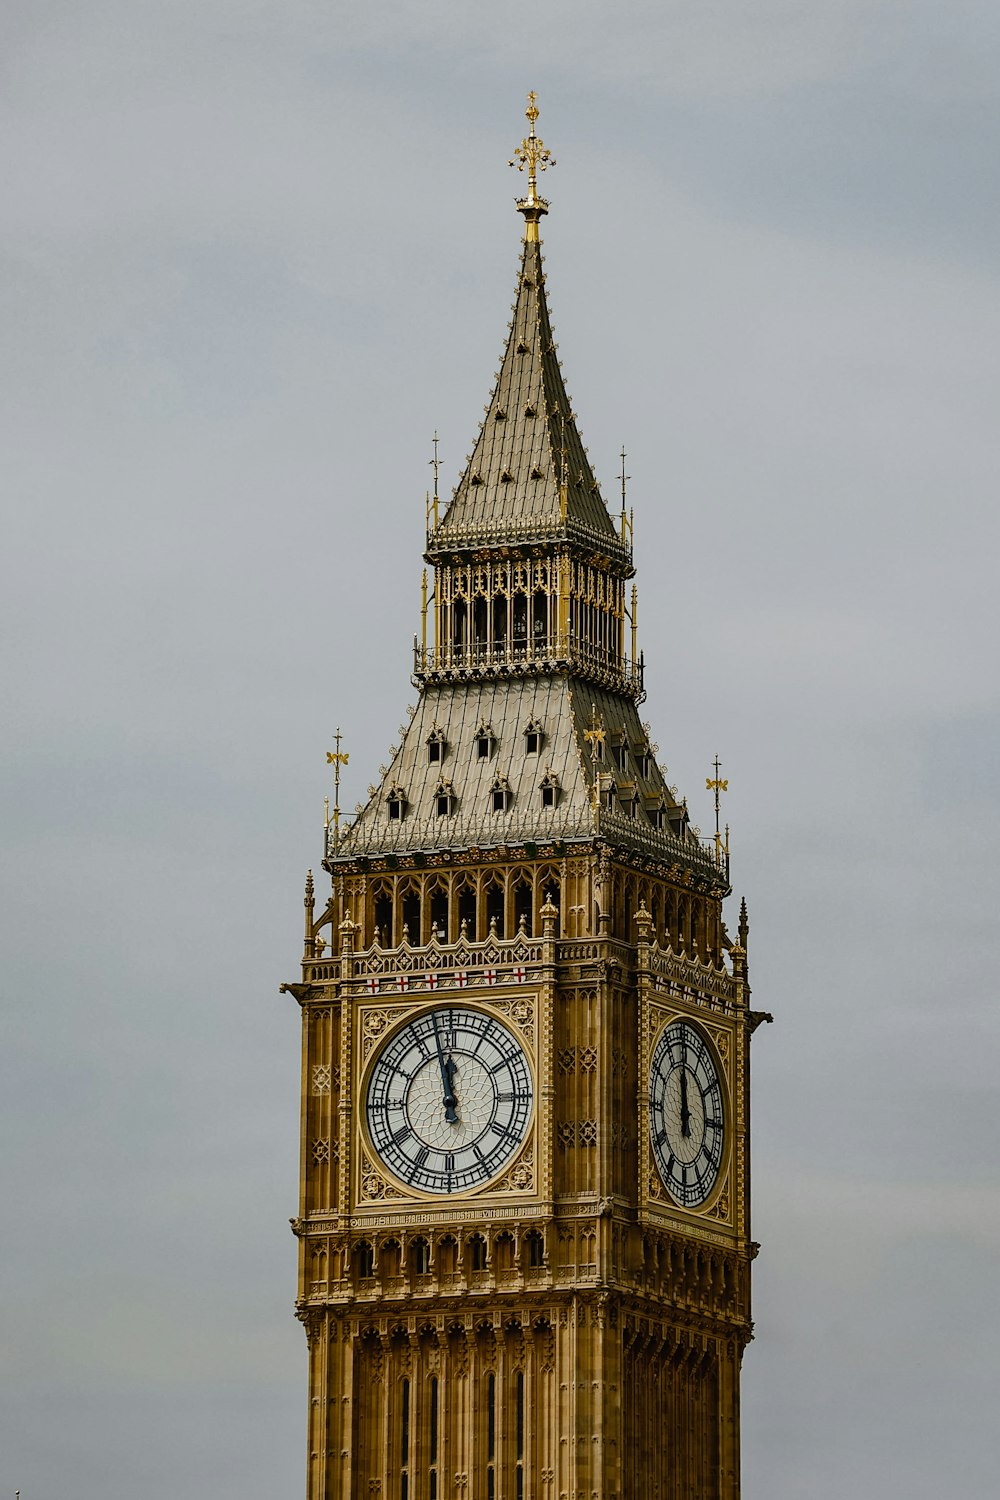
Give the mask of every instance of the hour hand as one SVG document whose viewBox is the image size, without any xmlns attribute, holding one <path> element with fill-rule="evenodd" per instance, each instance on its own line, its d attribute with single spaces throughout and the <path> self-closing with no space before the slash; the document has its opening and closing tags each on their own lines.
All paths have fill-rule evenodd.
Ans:
<svg viewBox="0 0 1000 1500">
<path fill-rule="evenodd" d="M 681 1132 L 684 1137 L 690 1137 L 690 1112 L 687 1095 L 687 1077 L 686 1070 L 682 1068 L 680 1073 L 681 1121 Z"/>
<path fill-rule="evenodd" d="M 443 1064 L 442 1071 L 445 1087 L 445 1093 L 443 1101 L 445 1109 L 445 1120 L 449 1123 L 459 1123 L 456 1108 L 458 1101 L 454 1091 L 454 1078 L 457 1071 L 457 1065 L 450 1056 Z"/>
</svg>

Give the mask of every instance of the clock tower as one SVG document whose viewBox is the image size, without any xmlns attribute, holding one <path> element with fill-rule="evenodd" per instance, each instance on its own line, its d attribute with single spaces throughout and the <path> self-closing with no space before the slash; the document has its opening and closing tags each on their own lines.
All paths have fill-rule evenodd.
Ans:
<svg viewBox="0 0 1000 1500">
<path fill-rule="evenodd" d="M 422 633 L 413 650 L 417 700 L 377 785 L 350 825 L 329 819 L 323 865 L 333 880 L 330 900 L 318 903 L 309 874 L 301 982 L 284 986 L 301 1006 L 303 1024 L 298 1308 L 310 1348 L 307 1500 L 734 1500 L 739 1493 L 739 1368 L 750 1324 L 749 1037 L 760 1015 L 749 1010 L 746 907 L 731 939 L 721 911 L 729 891 L 728 838 L 701 839 L 664 774 L 639 707 L 645 696 L 637 636 L 631 523 L 626 508 L 612 521 L 581 440 L 553 343 L 540 249 L 538 176 L 548 163 L 532 94 L 517 164 L 528 173 L 516 298 L 499 376 L 471 456 L 449 502 L 429 511 Z"/>
</svg>

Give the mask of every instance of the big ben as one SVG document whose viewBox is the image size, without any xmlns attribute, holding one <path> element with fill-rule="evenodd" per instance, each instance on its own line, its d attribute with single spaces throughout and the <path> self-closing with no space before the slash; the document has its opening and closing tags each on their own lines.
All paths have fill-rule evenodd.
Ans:
<svg viewBox="0 0 1000 1500">
<path fill-rule="evenodd" d="M 681 794 L 667 783 L 640 707 L 644 700 L 630 513 L 611 514 L 590 465 L 555 352 L 541 255 L 539 174 L 549 165 L 532 94 L 515 163 L 527 173 L 516 297 L 499 374 L 471 455 L 448 501 L 435 496 L 428 513 L 421 629 L 412 651 L 416 704 L 387 766 L 352 822 L 328 818 L 323 865 L 331 880 L 326 902 L 307 878 L 302 980 L 288 986 L 303 1014 L 298 1304 L 309 1348 L 307 1500 L 734 1500 L 739 1493 L 739 1371 L 750 1322 L 749 1039 L 761 1013 L 750 1011 L 745 905 L 730 937 L 722 917 L 730 887 L 728 837 L 700 838 Z"/>
</svg>

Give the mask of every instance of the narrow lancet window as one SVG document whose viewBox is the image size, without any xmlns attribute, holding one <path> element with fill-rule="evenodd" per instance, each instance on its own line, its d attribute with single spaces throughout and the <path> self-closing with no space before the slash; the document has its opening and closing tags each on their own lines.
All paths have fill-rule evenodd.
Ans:
<svg viewBox="0 0 1000 1500">
<path fill-rule="evenodd" d="M 524 1372 L 518 1370 L 516 1380 L 516 1500 L 524 1500 L 524 1459 L 525 1437 L 525 1405 Z"/>
<path fill-rule="evenodd" d="M 438 1379 L 435 1375 L 430 1382 L 429 1441 L 429 1500 L 438 1500 Z"/>
<path fill-rule="evenodd" d="M 490 1371 L 487 1382 L 487 1440 L 486 1444 L 487 1464 L 487 1500 L 495 1500 L 496 1491 L 495 1484 L 496 1426 L 496 1374 Z"/>
<path fill-rule="evenodd" d="M 409 1457 L 410 1397 L 410 1381 L 405 1376 L 402 1381 L 401 1402 L 400 1450 L 401 1468 L 400 1493 L 401 1500 L 409 1500 Z"/>
</svg>

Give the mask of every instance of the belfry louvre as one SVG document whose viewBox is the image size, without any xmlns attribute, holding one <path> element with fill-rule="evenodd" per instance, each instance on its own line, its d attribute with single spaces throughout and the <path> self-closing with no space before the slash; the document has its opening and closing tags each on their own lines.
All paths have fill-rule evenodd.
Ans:
<svg viewBox="0 0 1000 1500">
<path fill-rule="evenodd" d="M 739 1370 L 750 1324 L 749 1037 L 763 1014 L 749 1010 L 746 905 L 730 938 L 721 909 L 730 892 L 728 835 L 703 841 L 690 824 L 686 802 L 667 784 L 644 721 L 630 517 L 611 517 L 583 446 L 555 352 L 541 255 L 539 175 L 549 163 L 532 94 L 516 163 L 528 173 L 516 300 L 498 378 L 471 456 L 447 505 L 436 498 L 428 519 L 423 617 L 412 669 L 419 696 L 390 764 L 351 823 L 329 817 L 323 863 L 332 880 L 327 902 L 307 879 L 301 981 L 283 986 L 302 1007 L 303 1049 L 298 1311 L 309 1347 L 308 1500 L 731 1500 L 739 1494 Z"/>
</svg>

